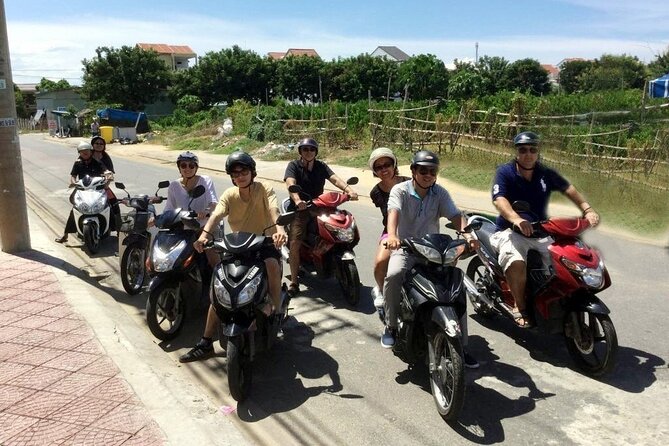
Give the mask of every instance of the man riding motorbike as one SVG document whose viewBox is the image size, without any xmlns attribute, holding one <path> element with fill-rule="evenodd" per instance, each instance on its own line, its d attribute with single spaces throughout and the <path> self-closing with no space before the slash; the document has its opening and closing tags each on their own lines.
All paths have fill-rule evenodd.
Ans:
<svg viewBox="0 0 669 446">
<path fill-rule="evenodd" d="M 541 239 L 531 238 L 532 232 L 531 221 L 546 220 L 549 200 L 552 191 L 560 191 L 581 210 L 584 216 L 593 227 L 599 223 L 599 216 L 576 188 L 554 170 L 543 165 L 540 161 L 540 138 L 535 132 L 525 131 L 515 136 L 513 143 L 516 150 L 515 159 L 499 167 L 496 172 L 492 190 L 492 200 L 499 213 L 496 223 L 497 231 L 490 239 L 491 244 L 499 254 L 499 263 L 503 270 L 516 304 L 513 309 L 515 321 L 519 327 L 527 328 L 533 325 L 528 319 L 525 291 L 526 285 L 526 262 L 528 250 L 534 249 L 541 253 L 545 264 L 549 263 L 548 246 L 553 242 L 549 236 Z M 512 209 L 512 203 L 520 200 L 529 203 L 531 213 L 518 213 Z"/>
</svg>

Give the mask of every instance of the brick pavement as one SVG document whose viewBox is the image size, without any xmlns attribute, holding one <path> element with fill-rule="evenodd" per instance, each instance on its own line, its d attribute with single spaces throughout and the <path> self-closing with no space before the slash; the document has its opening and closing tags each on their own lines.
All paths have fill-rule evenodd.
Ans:
<svg viewBox="0 0 669 446">
<path fill-rule="evenodd" d="M 36 261 L 34 252 L 29 251 L 18 256 L 0 252 L 0 445 L 161 445 L 167 443 L 167 439 L 156 422 L 146 413 L 146 409 L 97 340 L 93 331 L 69 304 L 57 278 L 49 266 Z"/>
</svg>

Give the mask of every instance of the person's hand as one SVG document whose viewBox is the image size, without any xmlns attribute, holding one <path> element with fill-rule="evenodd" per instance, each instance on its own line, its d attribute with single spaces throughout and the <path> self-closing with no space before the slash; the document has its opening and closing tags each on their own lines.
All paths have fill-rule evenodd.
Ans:
<svg viewBox="0 0 669 446">
<path fill-rule="evenodd" d="M 204 234 L 193 243 L 194 248 L 198 253 L 202 253 L 204 250 L 204 245 L 208 240 L 208 239 Z"/>
<path fill-rule="evenodd" d="M 387 249 L 391 250 L 395 250 L 399 248 L 401 243 L 399 239 L 398 238 L 393 236 L 389 236 L 384 243 Z"/>
<path fill-rule="evenodd" d="M 147 227 L 150 228 L 154 226 L 155 224 L 155 219 L 152 215 L 147 222 Z"/>
<path fill-rule="evenodd" d="M 354 201 L 358 200 L 358 195 L 353 189 L 349 187 L 350 192 L 348 194 L 350 198 L 351 201 Z"/>
<path fill-rule="evenodd" d="M 522 218 L 517 220 L 517 221 L 513 223 L 513 226 L 518 228 L 519 230 L 524 236 L 529 237 L 532 235 L 533 231 L 532 227 L 530 222 Z"/>
<path fill-rule="evenodd" d="M 197 215 L 197 219 L 200 220 L 201 220 L 207 217 L 208 213 L 206 212 L 198 212 Z"/>
<path fill-rule="evenodd" d="M 302 201 L 303 200 L 299 200 L 295 202 L 295 205 L 298 210 L 303 210 L 307 208 L 307 206 L 306 202 Z"/>
<path fill-rule="evenodd" d="M 285 232 L 277 232 L 272 235 L 272 236 L 275 247 L 278 249 L 285 244 L 287 240 L 287 236 Z"/>
<path fill-rule="evenodd" d="M 600 222 L 600 217 L 598 213 L 593 210 L 589 210 L 585 213 L 584 217 L 589 223 L 592 227 L 596 227 Z"/>
<path fill-rule="evenodd" d="M 467 244 L 468 248 L 472 251 L 476 251 L 479 249 L 480 245 L 479 240 L 476 239 L 472 237 L 466 239 Z"/>
</svg>

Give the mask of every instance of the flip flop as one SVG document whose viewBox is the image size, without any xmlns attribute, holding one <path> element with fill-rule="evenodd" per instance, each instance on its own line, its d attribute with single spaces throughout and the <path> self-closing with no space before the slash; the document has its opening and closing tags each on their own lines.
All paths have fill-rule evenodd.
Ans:
<svg viewBox="0 0 669 446">
<path fill-rule="evenodd" d="M 529 316 L 527 312 L 523 310 L 524 311 L 513 311 L 512 313 L 515 325 L 521 328 L 525 329 L 534 327 L 529 320 Z M 522 319 L 522 324 L 521 322 Z"/>
</svg>

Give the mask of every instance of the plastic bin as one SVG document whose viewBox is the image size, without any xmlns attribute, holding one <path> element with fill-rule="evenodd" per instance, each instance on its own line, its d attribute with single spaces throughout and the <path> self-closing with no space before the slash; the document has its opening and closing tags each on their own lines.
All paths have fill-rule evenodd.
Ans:
<svg viewBox="0 0 669 446">
<path fill-rule="evenodd" d="M 100 136 L 104 139 L 107 144 L 112 143 L 113 139 L 113 133 L 114 127 L 110 126 L 100 126 L 99 131 L 100 129 Z"/>
</svg>

